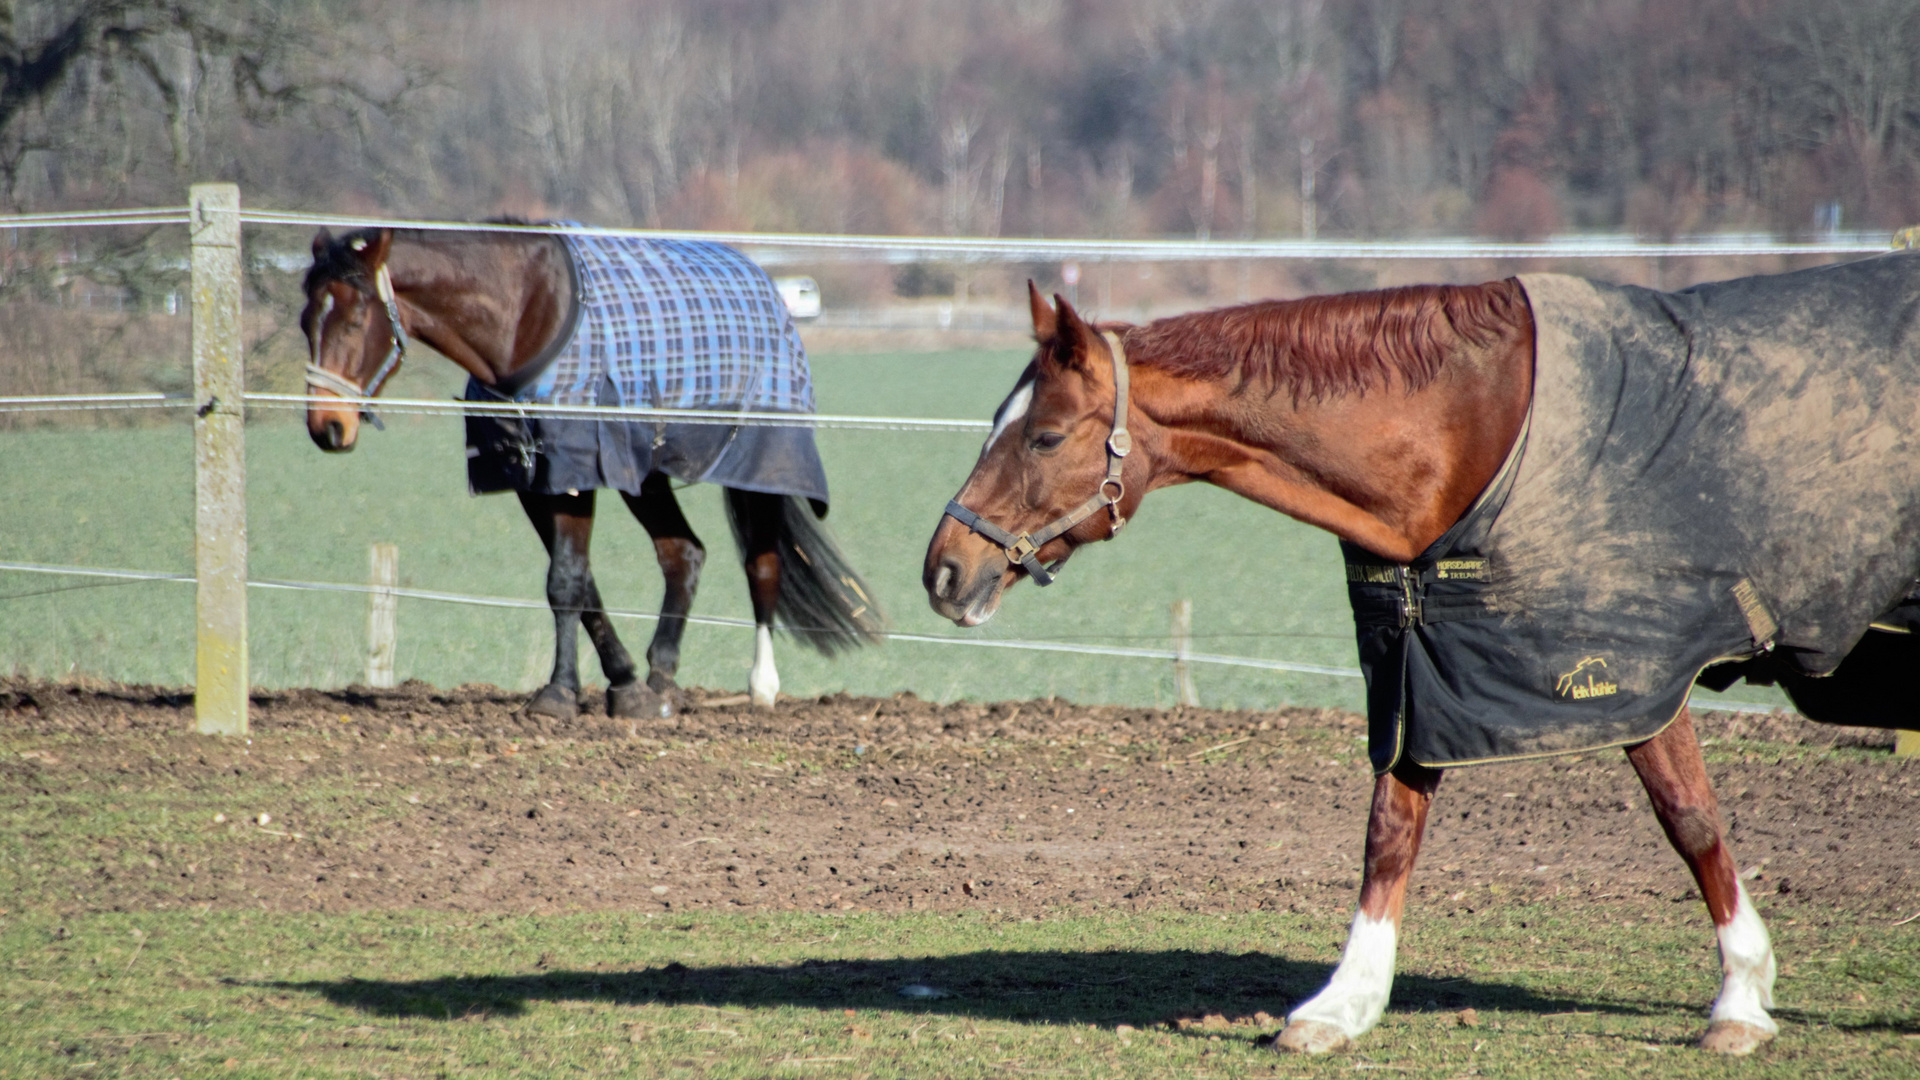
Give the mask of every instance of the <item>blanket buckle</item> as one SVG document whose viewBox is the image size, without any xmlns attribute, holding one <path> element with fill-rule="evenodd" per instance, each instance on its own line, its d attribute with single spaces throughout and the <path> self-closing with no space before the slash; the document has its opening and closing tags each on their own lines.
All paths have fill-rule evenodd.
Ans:
<svg viewBox="0 0 1920 1080">
<path fill-rule="evenodd" d="M 1396 576 L 1401 589 L 1399 604 L 1400 625 L 1403 629 L 1422 625 L 1424 616 L 1422 599 L 1418 590 L 1418 575 L 1407 566 L 1396 567 Z"/>
</svg>

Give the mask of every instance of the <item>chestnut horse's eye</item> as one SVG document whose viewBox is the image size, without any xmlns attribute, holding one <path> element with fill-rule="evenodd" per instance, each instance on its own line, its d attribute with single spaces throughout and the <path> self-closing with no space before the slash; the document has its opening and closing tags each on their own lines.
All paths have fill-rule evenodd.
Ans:
<svg viewBox="0 0 1920 1080">
<path fill-rule="evenodd" d="M 1058 432 L 1042 432 L 1033 437 L 1032 444 L 1037 450 L 1050 451 L 1056 449 L 1066 441 L 1065 434 Z"/>
</svg>

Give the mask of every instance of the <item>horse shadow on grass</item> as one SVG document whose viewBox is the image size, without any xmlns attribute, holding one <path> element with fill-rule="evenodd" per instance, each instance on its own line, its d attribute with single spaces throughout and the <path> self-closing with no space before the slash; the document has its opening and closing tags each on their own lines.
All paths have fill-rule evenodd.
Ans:
<svg viewBox="0 0 1920 1080">
<path fill-rule="evenodd" d="M 677 962 L 640 970 L 570 970 L 508 975 L 448 976 L 415 980 L 332 980 L 250 983 L 321 995 L 340 1006 L 382 1016 L 445 1019 L 519 1015 L 534 1001 L 595 1001 L 608 1003 L 883 1010 L 1018 1022 L 1143 1026 L 1217 1014 L 1232 1018 L 1266 1012 L 1278 1017 L 1324 985 L 1331 968 L 1255 952 L 1237 954 L 1173 951 L 1031 952 L 982 951 L 941 957 L 802 961 L 790 964 L 687 966 Z M 1395 981 L 1391 1008 L 1397 1012 L 1491 1010 L 1544 1014 L 1590 1011 L 1635 1015 L 1705 1010 L 1707 1001 L 1641 1001 L 1546 994 L 1496 981 L 1402 974 Z"/>
</svg>

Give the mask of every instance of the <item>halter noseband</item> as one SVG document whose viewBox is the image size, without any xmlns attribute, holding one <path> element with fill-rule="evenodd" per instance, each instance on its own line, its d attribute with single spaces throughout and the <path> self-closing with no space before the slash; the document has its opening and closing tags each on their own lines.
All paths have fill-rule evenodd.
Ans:
<svg viewBox="0 0 1920 1080">
<path fill-rule="evenodd" d="M 383 263 L 375 273 L 376 293 L 384 305 L 390 328 L 389 349 L 382 363 L 364 388 L 341 375 L 327 370 L 320 366 L 322 338 L 326 316 L 331 310 L 331 294 L 317 319 L 312 357 L 305 369 L 307 386 L 329 390 L 347 400 L 361 403 L 360 416 L 384 431 L 384 426 L 372 409 L 371 402 L 404 359 L 406 351 L 406 335 L 400 320 L 395 294 L 388 267 Z"/>
<path fill-rule="evenodd" d="M 1053 539 L 1063 535 L 1104 507 L 1111 516 L 1109 537 L 1117 534 L 1126 522 L 1117 509 L 1125 491 L 1122 476 L 1124 461 L 1131 449 L 1131 438 L 1125 423 L 1128 407 L 1128 371 L 1124 348 L 1116 334 L 1106 331 L 1102 336 L 1107 341 L 1114 369 L 1116 395 L 1111 435 L 1106 443 L 1107 471 L 1094 494 L 1073 509 L 1034 532 L 1017 536 L 991 523 L 953 499 L 946 506 L 944 515 L 953 517 L 969 529 L 1001 546 L 1010 563 L 1022 566 L 1038 586 L 1050 585 L 1066 558 L 1044 567 L 1037 559 L 1037 551 Z"/>
</svg>

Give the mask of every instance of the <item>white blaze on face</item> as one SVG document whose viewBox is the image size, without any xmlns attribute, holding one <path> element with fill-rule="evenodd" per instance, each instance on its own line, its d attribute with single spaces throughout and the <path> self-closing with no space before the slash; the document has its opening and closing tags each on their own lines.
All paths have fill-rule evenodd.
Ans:
<svg viewBox="0 0 1920 1080">
<path fill-rule="evenodd" d="M 992 449 L 1000 436 L 1024 417 L 1031 406 L 1034 383 L 1030 380 L 1019 385 L 1004 403 L 996 416 L 994 425 L 982 451 L 983 456 Z"/>
<path fill-rule="evenodd" d="M 1324 990 L 1289 1014 L 1288 1022 L 1304 1020 L 1320 1022 L 1335 1027 L 1350 1038 L 1356 1038 L 1377 1024 L 1388 1001 L 1395 967 L 1398 928 L 1392 920 L 1374 920 L 1362 913 L 1356 913 L 1342 959 Z"/>
<path fill-rule="evenodd" d="M 1710 1015 L 1711 1021 L 1735 1021 L 1751 1025 L 1770 1033 L 1777 1033 L 1777 1025 L 1765 1010 L 1771 1006 L 1776 967 L 1768 933 L 1742 884 L 1738 884 L 1737 904 L 1732 918 L 1726 925 L 1716 928 L 1723 971 L 1723 986 Z"/>
</svg>

